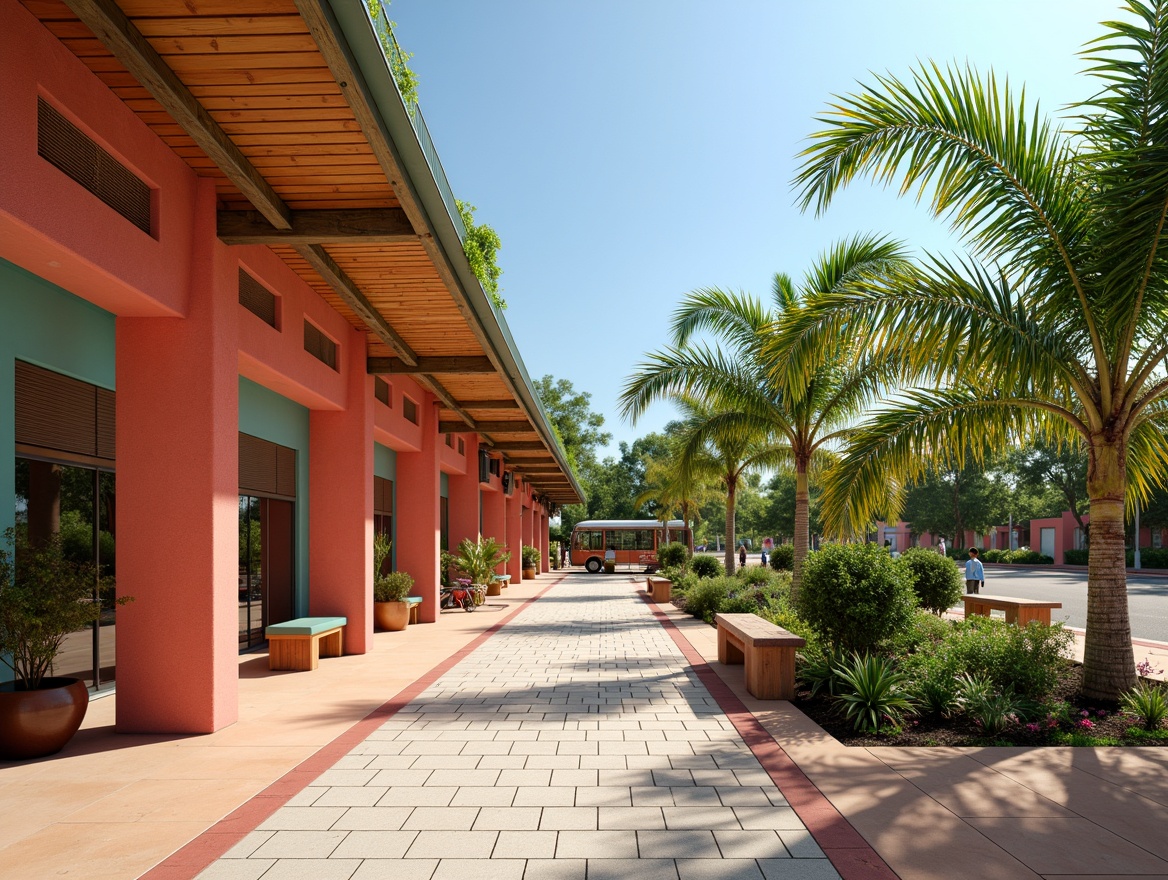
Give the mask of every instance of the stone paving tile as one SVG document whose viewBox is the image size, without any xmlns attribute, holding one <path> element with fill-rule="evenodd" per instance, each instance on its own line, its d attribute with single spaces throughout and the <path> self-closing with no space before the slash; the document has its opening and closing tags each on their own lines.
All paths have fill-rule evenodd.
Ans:
<svg viewBox="0 0 1168 880">
<path fill-rule="evenodd" d="M 293 877 L 413 880 L 617 880 L 736 880 L 838 879 L 838 875 L 673 642 L 624 581 L 580 578 L 552 590 L 445 674 L 203 873 L 218 880 L 276 880 Z"/>
</svg>

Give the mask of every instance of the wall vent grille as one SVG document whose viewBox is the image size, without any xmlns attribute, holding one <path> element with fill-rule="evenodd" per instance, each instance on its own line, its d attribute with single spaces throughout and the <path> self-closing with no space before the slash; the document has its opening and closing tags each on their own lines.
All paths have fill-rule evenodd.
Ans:
<svg viewBox="0 0 1168 880">
<path fill-rule="evenodd" d="M 240 305 L 272 327 L 277 329 L 277 315 L 276 296 L 257 280 L 241 268 L 239 274 L 239 288 L 238 295 Z"/>
<path fill-rule="evenodd" d="M 304 350 L 332 369 L 337 370 L 337 344 L 326 336 L 320 329 L 306 320 L 304 324 Z"/>
<path fill-rule="evenodd" d="M 152 234 L 152 195 L 150 187 L 96 143 L 43 98 L 38 98 L 38 154 L 145 233 Z"/>
</svg>

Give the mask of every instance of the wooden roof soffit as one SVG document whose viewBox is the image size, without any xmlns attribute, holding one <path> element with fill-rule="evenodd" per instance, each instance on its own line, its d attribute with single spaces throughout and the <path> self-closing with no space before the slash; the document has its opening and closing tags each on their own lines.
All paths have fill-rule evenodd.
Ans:
<svg viewBox="0 0 1168 880">
<path fill-rule="evenodd" d="M 376 336 L 388 345 L 405 364 L 416 365 L 418 357 L 375 309 L 353 281 L 340 269 L 320 244 L 298 242 L 297 237 L 313 230 L 321 235 L 323 215 L 342 212 L 293 212 L 216 122 L 113 0 L 64 0 L 69 8 L 184 130 L 252 204 L 272 229 L 264 232 L 287 230 L 291 235 L 277 238 L 278 243 L 295 245 L 298 253 L 308 261 Z M 415 240 L 414 224 L 403 210 L 381 212 L 380 233 Z M 466 421 L 469 430 L 475 430 L 475 422 L 436 379 L 419 375 L 418 380 L 432 391 L 442 404 Z M 249 212 L 239 212 L 233 217 L 220 217 L 220 223 L 234 224 L 236 234 Z M 336 231 L 342 225 L 335 216 L 330 221 Z M 252 217 L 252 233 L 259 219 Z M 261 243 L 251 236 L 245 243 Z M 354 219 L 351 214 L 344 223 L 351 224 Z M 299 5 L 316 8 L 312 2 Z"/>
<path fill-rule="evenodd" d="M 363 77 L 351 58 L 347 46 L 343 46 L 337 35 L 339 28 L 326 0 L 294 0 L 295 5 L 352 111 L 360 129 L 414 229 L 420 230 L 421 243 L 443 283 L 451 293 L 454 303 L 485 352 L 491 352 L 490 341 L 466 298 L 452 267 L 448 263 L 440 245 L 429 230 L 426 212 L 409 183 L 391 141 L 383 127 Z M 503 374 L 502 364 L 498 364 L 499 372 Z"/>
<path fill-rule="evenodd" d="M 415 242 L 419 239 L 404 212 L 399 208 L 371 209 L 292 211 L 289 218 L 290 228 L 280 229 L 273 226 L 258 211 L 219 211 L 217 220 L 218 238 L 228 245 L 285 245 L 289 246 Z"/>
<path fill-rule="evenodd" d="M 291 213 L 286 204 L 226 134 L 113 0 L 65 0 L 66 5 L 98 38 L 104 45 L 214 162 L 272 226 L 278 229 L 292 229 Z"/>
<path fill-rule="evenodd" d="M 501 452 L 516 451 L 546 451 L 548 447 L 541 441 L 512 441 L 500 441 L 495 444 L 495 448 Z"/>
<path fill-rule="evenodd" d="M 498 400 L 464 400 L 463 404 L 466 408 L 477 410 L 516 410 L 520 409 L 519 403 L 512 399 L 500 399 Z"/>
<path fill-rule="evenodd" d="M 415 374 L 419 373 L 442 374 L 481 374 L 496 373 L 496 368 L 490 358 L 483 356 L 446 356 L 426 357 L 414 357 L 414 364 L 405 359 L 386 357 L 367 357 L 367 371 L 372 374 Z"/>
</svg>

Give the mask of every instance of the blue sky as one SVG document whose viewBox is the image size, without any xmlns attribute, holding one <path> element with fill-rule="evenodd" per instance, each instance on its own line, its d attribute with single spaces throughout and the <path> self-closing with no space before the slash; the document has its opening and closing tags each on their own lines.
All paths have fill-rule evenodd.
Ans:
<svg viewBox="0 0 1168 880">
<path fill-rule="evenodd" d="M 798 211 L 789 183 L 798 166 L 797 154 L 833 94 L 850 93 L 874 71 L 904 75 L 920 60 L 969 62 L 1007 77 L 1050 115 L 1096 90 L 1077 51 L 1102 31 L 1097 22 L 1120 16 L 1115 0 L 854 0 L 697 3 L 690 0 L 595 0 L 585 3 L 550 0 L 394 0 L 389 10 L 401 47 L 414 54 L 421 106 L 456 196 L 479 207 L 477 219 L 493 225 L 503 241 L 499 256 L 508 321 L 532 378 L 550 373 L 589 393 L 617 443 L 661 428 L 673 414 L 658 404 L 633 427 L 619 418 L 616 398 L 644 353 L 666 344 L 668 317 L 686 291 L 712 285 L 766 295 L 775 270 L 800 277 L 812 258 L 833 242 L 857 232 L 886 232 L 919 249 L 953 251 L 958 245 L 924 208 L 867 183 L 853 184 L 820 219 Z"/>
</svg>

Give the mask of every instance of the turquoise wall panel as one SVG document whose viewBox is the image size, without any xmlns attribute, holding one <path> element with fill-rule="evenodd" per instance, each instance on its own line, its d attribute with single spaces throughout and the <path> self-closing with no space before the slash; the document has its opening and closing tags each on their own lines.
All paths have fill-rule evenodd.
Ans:
<svg viewBox="0 0 1168 880">
<path fill-rule="evenodd" d="M 309 409 L 245 378 L 239 377 L 239 431 L 297 450 L 296 547 L 296 614 L 307 614 L 308 602 L 309 537 Z"/>
</svg>

